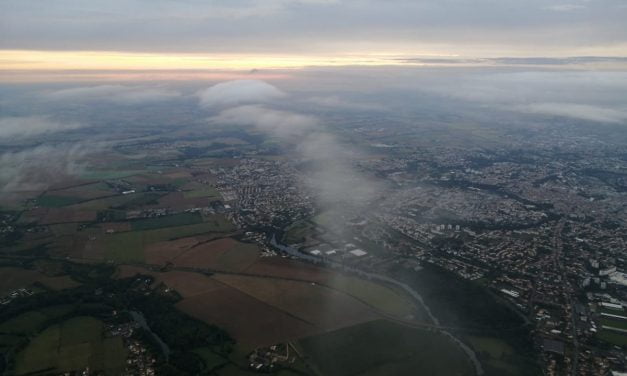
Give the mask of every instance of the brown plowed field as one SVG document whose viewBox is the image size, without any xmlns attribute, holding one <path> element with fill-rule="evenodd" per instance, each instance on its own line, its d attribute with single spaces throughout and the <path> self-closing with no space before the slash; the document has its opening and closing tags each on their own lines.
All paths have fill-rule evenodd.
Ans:
<svg viewBox="0 0 627 376">
<path fill-rule="evenodd" d="M 147 246 L 144 251 L 144 256 L 147 263 L 154 264 L 164 265 L 199 243 L 199 239 L 196 237 L 190 237 L 169 241 L 165 241 L 152 244 Z"/>
<path fill-rule="evenodd" d="M 167 207 L 172 208 L 178 210 L 184 210 L 193 208 L 198 207 L 206 206 L 209 204 L 209 200 L 207 197 L 185 198 L 183 192 L 174 192 L 166 195 L 159 199 L 159 203 L 151 206 L 156 207 Z"/>
<path fill-rule="evenodd" d="M 268 278 L 251 277 L 232 275 L 215 275 L 214 278 L 230 286 L 266 303 L 316 325 L 316 326 L 325 330 L 331 330 L 379 318 L 368 306 L 348 295 L 313 283 L 292 281 Z"/>
<path fill-rule="evenodd" d="M 157 285 L 162 282 L 167 286 L 177 291 L 182 297 L 187 298 L 219 289 L 224 287 L 223 284 L 207 276 L 198 273 L 177 271 L 163 272 L 153 272 L 140 267 L 121 265 L 116 272 L 116 278 L 120 279 L 125 278 L 132 277 L 138 274 L 150 275 L 154 277 L 155 281 L 153 285 Z"/>
<path fill-rule="evenodd" d="M 41 217 L 40 223 L 43 224 L 63 223 L 72 222 L 92 222 L 96 221 L 97 217 L 97 212 L 94 210 L 77 210 L 69 207 L 67 208 L 49 208 L 45 216 Z"/>
<path fill-rule="evenodd" d="M 260 259 L 245 271 L 248 273 L 263 275 L 269 275 L 286 278 L 300 279 L 320 283 L 325 283 L 333 279 L 334 272 L 318 267 L 298 261 L 284 258 L 273 257 Z"/>
<path fill-rule="evenodd" d="M 201 244 L 186 251 L 174 259 L 173 262 L 176 266 L 208 268 L 224 271 L 238 272 L 244 270 L 257 261 L 258 257 L 258 248 L 254 245 L 239 242 L 231 238 L 222 238 L 206 243 Z"/>
<path fill-rule="evenodd" d="M 182 300 L 176 306 L 184 312 L 203 321 L 223 328 L 239 342 L 252 347 L 266 346 L 293 339 L 300 338 L 320 332 L 315 326 L 309 323 L 302 321 L 230 287 L 225 287 Z"/>
<path fill-rule="evenodd" d="M 12 267 L 2 267 L 0 270 L 0 290 L 0 294 L 3 294 L 18 288 L 22 288 L 27 287 L 36 282 L 39 282 L 52 289 L 57 290 L 75 287 L 80 285 L 68 276 L 59 276 L 53 277 L 47 276 L 38 271 Z"/>
</svg>

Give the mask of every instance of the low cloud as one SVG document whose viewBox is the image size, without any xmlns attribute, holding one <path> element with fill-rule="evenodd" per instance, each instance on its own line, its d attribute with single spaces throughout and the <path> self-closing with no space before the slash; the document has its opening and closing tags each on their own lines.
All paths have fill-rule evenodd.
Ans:
<svg viewBox="0 0 627 376">
<path fill-rule="evenodd" d="M 6 117 L 0 118 L 0 139 L 22 138 L 31 136 L 77 129 L 83 127 L 84 124 L 77 122 L 66 122 L 56 121 L 47 116 L 26 116 L 24 117 Z"/>
<path fill-rule="evenodd" d="M 583 5 L 579 4 L 558 4 L 554 5 L 548 6 L 543 9 L 545 9 L 557 12 L 570 12 L 584 9 L 587 8 Z"/>
<path fill-rule="evenodd" d="M 527 105 L 514 107 L 517 111 L 539 114 L 551 115 L 571 118 L 598 122 L 617 123 L 623 123 L 627 122 L 627 111 L 623 111 L 607 108 L 589 105 L 569 103 L 535 103 Z"/>
<path fill-rule="evenodd" d="M 377 193 L 381 188 L 378 183 L 366 177 L 354 169 L 351 163 L 350 158 L 353 151 L 345 145 L 339 143 L 332 134 L 321 132 L 313 132 L 304 137 L 296 148 L 304 160 L 309 162 L 310 168 L 305 177 L 308 186 L 318 201 L 319 206 L 326 209 L 332 209 L 342 211 L 342 205 L 353 209 L 362 207 L 372 201 Z M 334 224 L 341 227 L 343 223 Z"/>
<path fill-rule="evenodd" d="M 214 123 L 247 126 L 252 126 L 273 136 L 288 140 L 303 136 L 304 134 L 318 126 L 318 121 L 313 117 L 290 112 L 271 109 L 260 105 L 246 105 L 227 109 L 222 111 L 216 116 L 209 120 Z"/>
<path fill-rule="evenodd" d="M 492 109 L 559 116 L 567 118 L 599 122 L 624 123 L 627 119 L 627 107 L 623 98 L 627 97 L 627 72 L 594 72 L 546 71 L 542 72 L 532 71 L 500 73 L 485 72 L 475 73 L 463 73 L 447 77 L 423 78 L 420 90 L 449 98 L 458 99 Z"/>
<path fill-rule="evenodd" d="M 10 192 L 43 190 L 56 183 L 70 176 L 79 174 L 86 168 L 84 159 L 87 154 L 94 152 L 94 146 L 81 144 L 62 144 L 54 146 L 41 146 L 16 152 L 7 152 L 0 155 L 0 192 Z"/>
<path fill-rule="evenodd" d="M 317 200 L 318 206 L 324 209 L 332 208 L 337 211 L 341 211 L 347 207 L 355 208 L 368 203 L 373 198 L 379 187 L 353 168 L 351 161 L 352 150 L 338 141 L 334 135 L 325 129 L 324 125 L 315 117 L 298 113 L 270 108 L 266 102 L 268 98 L 277 98 L 270 93 L 280 93 L 280 98 L 288 95 L 270 85 L 259 81 L 252 85 L 235 81 L 214 86 L 208 90 L 221 86 L 228 88 L 237 87 L 233 92 L 238 95 L 228 96 L 237 100 L 227 102 L 223 101 L 219 104 L 239 103 L 242 98 L 239 94 L 244 92 L 247 102 L 259 97 L 262 103 L 251 104 L 224 109 L 217 115 L 209 119 L 211 124 L 248 126 L 279 139 L 295 151 L 293 158 L 304 166 L 303 182 Z M 320 99 L 321 104 L 333 106 L 343 105 L 345 103 L 334 98 Z M 252 92 L 256 93 L 263 92 L 271 95 L 247 95 Z M 247 91 L 251 86 L 262 90 Z"/>
<path fill-rule="evenodd" d="M 342 98 L 338 96 L 333 95 L 331 96 L 317 96 L 308 98 L 306 101 L 308 103 L 314 104 L 318 106 L 330 108 L 353 110 L 374 111 L 380 111 L 385 109 L 385 107 L 377 104 L 369 103 L 362 103 L 350 101 Z"/>
<path fill-rule="evenodd" d="M 267 103 L 277 99 L 283 98 L 287 95 L 277 88 L 263 81 L 257 80 L 235 80 L 214 85 L 197 93 L 200 105 L 204 107 L 229 106 L 244 104 L 250 104 Z"/>
<path fill-rule="evenodd" d="M 170 89 L 158 88 L 150 88 L 133 86 L 115 85 L 97 85 L 99 86 L 79 87 L 66 89 L 50 92 L 44 94 L 45 98 L 50 100 L 65 101 L 97 101 L 121 104 L 132 105 L 167 101 L 181 97 L 181 93 Z"/>
</svg>

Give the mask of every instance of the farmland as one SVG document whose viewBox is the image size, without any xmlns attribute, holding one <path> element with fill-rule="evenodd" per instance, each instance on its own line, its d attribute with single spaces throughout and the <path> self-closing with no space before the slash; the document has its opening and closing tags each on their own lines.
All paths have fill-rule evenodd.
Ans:
<svg viewBox="0 0 627 376">
<path fill-rule="evenodd" d="M 274 260 L 262 259 L 246 270 L 249 273 L 272 276 L 290 279 L 300 279 L 318 283 L 333 289 L 338 290 L 355 298 L 381 312 L 393 316 L 403 318 L 412 317 L 420 319 L 422 316 L 410 297 L 389 287 L 352 276 L 342 274 L 292 260 L 278 259 Z"/>
<path fill-rule="evenodd" d="M 202 242 L 219 235 L 208 235 L 192 236 L 178 239 L 162 241 L 153 243 L 146 246 L 144 252 L 145 259 L 147 263 L 152 264 L 165 265 L 184 252 L 193 247 L 199 246 L 201 242 Z"/>
<path fill-rule="evenodd" d="M 138 174 L 142 172 L 141 170 L 102 170 L 100 171 L 93 171 L 87 172 L 81 175 L 81 178 L 88 180 L 98 180 L 113 179 L 117 179 L 132 176 Z"/>
<path fill-rule="evenodd" d="M 172 215 L 141 219 L 132 221 L 132 229 L 137 231 L 180 226 L 201 223 L 203 220 L 201 215 L 197 213 L 181 213 Z"/>
<path fill-rule="evenodd" d="M 304 282 L 267 278 L 250 277 L 219 274 L 213 277 L 223 283 L 269 305 L 312 324 L 321 329 L 326 330 L 335 329 L 361 322 L 372 320 L 378 316 L 369 307 L 350 296 L 323 286 Z"/>
<path fill-rule="evenodd" d="M 0 280 L 0 294 L 2 294 L 18 288 L 31 286 L 33 283 L 38 282 L 49 288 L 57 290 L 61 289 L 74 287 L 79 285 L 68 276 L 49 276 L 35 270 L 26 269 L 14 267 L 0 267 L 0 274 L 2 277 Z"/>
<path fill-rule="evenodd" d="M 308 236 L 314 234 L 316 229 L 314 225 L 307 221 L 301 221 L 294 224 L 287 229 L 283 240 L 288 244 L 295 244 L 304 242 Z"/>
<path fill-rule="evenodd" d="M 155 278 L 155 285 L 162 284 L 177 291 L 184 298 L 176 306 L 195 318 L 224 327 L 243 346 L 269 345 L 282 339 L 295 339 L 322 332 L 350 326 L 380 318 L 382 313 L 404 319 L 415 308 L 394 290 L 352 277 L 329 274 L 328 278 L 318 278 L 319 281 L 330 281 L 336 279 L 340 282 L 326 284 L 314 282 L 315 278 L 296 280 L 289 277 L 291 268 L 283 266 L 280 270 L 288 277 L 265 274 L 253 275 L 255 267 L 246 267 L 250 260 L 238 267 L 234 263 L 228 273 L 217 273 L 207 276 L 196 273 L 179 271 L 155 272 L 136 267 L 119 266 L 117 277 L 122 278 L 140 274 L 148 274 Z M 226 238 L 208 242 L 191 250 L 203 253 L 217 252 L 210 258 L 199 258 L 191 253 L 189 260 L 183 257 L 188 253 L 183 253 L 173 260 L 175 267 L 183 259 L 183 265 L 201 265 L 217 270 L 227 267 L 221 257 L 237 249 L 235 240 Z M 249 312 L 255 312 L 255 320 L 251 321 L 248 317 Z M 239 269 L 244 269 L 243 275 L 236 275 Z M 270 328 L 260 332 L 259 328 Z"/>
<path fill-rule="evenodd" d="M 624 330 L 627 330 L 627 320 L 613 319 L 608 319 L 604 318 L 600 320 L 600 323 L 604 326 L 606 326 Z"/>
<path fill-rule="evenodd" d="M 254 245 L 239 242 L 231 238 L 224 238 L 201 244 L 181 253 L 171 261 L 178 266 L 203 267 L 224 271 L 242 271 L 246 269 L 258 259 L 258 248 Z"/>
<path fill-rule="evenodd" d="M 0 332 L 4 333 L 19 334 L 29 334 L 36 333 L 40 327 L 48 318 L 48 316 L 41 312 L 37 311 L 30 311 L 5 322 L 0 325 Z"/>
<path fill-rule="evenodd" d="M 116 233 L 104 236 L 97 242 L 104 242 L 106 249 L 106 258 L 118 262 L 139 262 L 144 260 L 144 250 L 148 245 L 160 242 L 197 235 L 228 232 L 233 230 L 232 226 L 222 218 L 214 216 L 205 219 L 205 222 L 201 222 L 173 227 L 167 227 Z M 185 221 L 192 217 L 194 221 L 199 217 L 195 216 L 189 217 L 185 216 Z M 156 222 L 150 222 L 149 228 Z"/>
<path fill-rule="evenodd" d="M 33 192 L 18 222 L 28 230 L 9 247 L 32 269 L 10 268 L 0 271 L 6 278 L 0 284 L 3 289 L 30 286 L 39 281 L 40 292 L 60 298 L 47 306 L 26 309 L 0 323 L 0 347 L 13 350 L 11 367 L 19 374 L 38 372 L 58 373 L 90 367 L 91 371 L 115 374 L 124 368 L 130 344 L 126 339 L 104 335 L 104 327 L 119 319 L 114 312 L 125 309 L 122 316 L 139 311 L 175 353 L 168 367 L 180 367 L 190 374 L 197 374 L 199 370 L 224 375 L 249 374 L 247 356 L 256 348 L 291 342 L 302 351 L 291 368 L 274 372 L 280 375 L 311 374 L 312 369 L 327 375 L 328 367 L 337 368 L 339 374 L 362 373 L 369 369 L 368 375 L 406 373 L 415 368 L 434 375 L 442 374 L 437 356 L 439 352 L 453 353 L 455 360 L 445 368 L 463 376 L 468 361 L 447 338 L 436 333 L 402 326 L 396 322 L 420 322 L 424 317 L 412 299 L 399 289 L 360 278 L 355 275 L 277 255 L 267 242 L 266 230 L 247 229 L 245 223 L 238 221 L 237 206 L 231 197 L 224 203 L 220 193 L 226 194 L 212 170 L 199 171 L 173 161 L 140 170 L 140 161 L 124 167 L 117 161 L 124 170 L 104 169 L 83 179 L 62 184 L 43 192 Z M 298 220 L 286 233 L 291 242 L 320 241 L 311 237 L 326 232 L 319 226 L 329 226 L 333 213 L 328 211 L 313 219 Z M 241 164 L 237 159 L 205 159 L 196 161 L 210 167 Z M 76 296 L 91 302 L 107 302 L 94 312 L 80 304 L 75 306 Z M 89 263 L 83 272 L 73 274 L 68 270 L 81 269 L 71 263 Z M 358 347 L 356 360 L 351 362 L 347 355 L 350 347 Z M 157 357 L 161 352 L 153 343 L 146 348 Z M 378 355 L 364 344 L 387 349 Z M 151 340 L 140 333 L 134 338 L 149 344 Z M 198 327 L 214 335 L 200 338 Z M 264 193 L 246 188 L 243 194 Z M 109 270 L 102 275 L 91 270 Z M 207 344 L 208 338 L 221 345 Z M 242 194 L 227 191 L 230 197 Z"/>
<path fill-rule="evenodd" d="M 236 340 L 252 349 L 258 346 L 268 346 L 286 340 L 299 338 L 319 331 L 313 324 L 294 317 L 282 311 L 232 288 L 225 287 L 184 299 L 176 305 L 182 311 L 200 320 L 217 325 L 228 331 Z M 255 320 L 250 319 L 250 312 L 255 312 Z"/>
<path fill-rule="evenodd" d="M 183 192 L 185 198 L 196 198 L 203 197 L 217 199 L 221 197 L 218 191 L 210 186 L 202 184 L 196 183 L 192 183 L 182 186 Z"/>
<path fill-rule="evenodd" d="M 484 366 L 488 375 L 494 375 L 513 376 L 527 374 L 522 371 L 531 367 L 525 364 L 530 359 L 526 359 L 518 353 L 509 345 L 504 341 L 497 338 L 490 337 L 468 336 L 467 341 L 476 353 Z"/>
<path fill-rule="evenodd" d="M 46 195 L 38 198 L 37 200 L 37 204 L 44 207 L 50 207 L 52 208 L 66 206 L 79 202 L 80 198 L 70 196 L 50 195 Z"/>
<path fill-rule="evenodd" d="M 443 376 L 454 375 L 474 375 L 474 369 L 462 351 L 447 338 L 433 332 L 410 328 L 384 320 L 377 320 L 366 323 L 303 339 L 298 342 L 307 356 L 306 358 L 321 374 L 333 376 L 356 375 L 399 375 L 403 374 Z"/>
<path fill-rule="evenodd" d="M 143 268 L 124 265 L 119 267 L 116 274 L 116 278 L 125 278 L 132 277 L 139 274 L 144 275 L 149 275 L 155 278 L 154 286 L 164 283 L 167 287 L 174 289 L 184 298 L 190 297 L 213 291 L 225 286 L 210 277 L 199 273 L 177 271 L 161 272 L 153 272 Z"/>
<path fill-rule="evenodd" d="M 160 194 L 150 193 L 137 193 L 133 194 L 108 196 L 84 201 L 71 206 L 71 208 L 79 210 L 95 210 L 118 209 L 126 209 L 137 208 L 157 201 L 161 196 Z"/>
<path fill-rule="evenodd" d="M 400 317 L 412 317 L 416 314 L 414 305 L 408 296 L 403 295 L 388 287 L 362 279 L 348 276 L 339 275 L 329 281 L 329 285 L 339 290 L 343 291 L 384 312 L 390 315 Z"/>
<path fill-rule="evenodd" d="M 597 334 L 597 338 L 601 340 L 610 344 L 618 346 L 623 348 L 627 348 L 627 333 L 620 333 L 604 329 Z"/>
<path fill-rule="evenodd" d="M 47 370 L 59 373 L 82 369 L 89 366 L 93 370 L 100 370 L 108 374 L 116 374 L 125 367 L 126 351 L 122 345 L 121 338 L 103 338 L 103 325 L 101 321 L 91 317 L 76 317 L 47 328 L 33 339 L 26 348 L 17 355 L 15 373 L 18 375 Z"/>
</svg>

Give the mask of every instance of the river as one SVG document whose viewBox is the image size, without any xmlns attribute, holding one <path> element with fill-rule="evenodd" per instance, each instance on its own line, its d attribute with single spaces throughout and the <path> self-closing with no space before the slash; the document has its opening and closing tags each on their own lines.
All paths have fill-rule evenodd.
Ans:
<svg viewBox="0 0 627 376">
<path fill-rule="evenodd" d="M 144 316 L 143 313 L 135 311 L 129 311 L 134 320 L 144 329 L 149 333 L 158 344 L 167 362 L 170 354 L 170 349 L 166 343 L 162 341 L 160 337 L 150 329 Z"/>
<path fill-rule="evenodd" d="M 318 264 L 322 264 L 339 268 L 372 280 L 377 280 L 385 283 L 392 284 L 401 288 L 409 294 L 424 310 L 432 323 L 436 326 L 440 326 L 440 321 L 433 313 L 420 294 L 410 286 L 404 283 L 385 275 L 368 272 L 331 260 L 300 252 L 295 248 L 288 245 L 280 244 L 276 239 L 276 235 L 272 234 L 271 245 L 280 250 L 292 256 Z M 482 366 L 473 350 L 450 332 L 444 329 L 439 329 L 440 333 L 448 337 L 456 343 L 467 355 L 473 364 L 477 375 L 483 375 L 484 371 Z"/>
</svg>

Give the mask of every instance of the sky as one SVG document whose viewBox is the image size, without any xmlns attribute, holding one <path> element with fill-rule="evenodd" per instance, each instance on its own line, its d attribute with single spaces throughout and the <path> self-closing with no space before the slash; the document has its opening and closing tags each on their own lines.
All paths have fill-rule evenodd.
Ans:
<svg viewBox="0 0 627 376">
<path fill-rule="evenodd" d="M 454 64 L 495 65 L 528 64 L 534 65 L 577 64 L 624 64 L 627 53 L 627 2 L 620 0 L 333 0 L 121 0 L 95 1 L 72 0 L 0 0 L 0 68 L 3 72 L 22 70 L 172 70 L 300 68 L 309 66 L 396 65 Z M 593 61 L 563 60 L 572 57 L 598 57 Z"/>
</svg>

